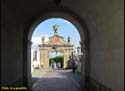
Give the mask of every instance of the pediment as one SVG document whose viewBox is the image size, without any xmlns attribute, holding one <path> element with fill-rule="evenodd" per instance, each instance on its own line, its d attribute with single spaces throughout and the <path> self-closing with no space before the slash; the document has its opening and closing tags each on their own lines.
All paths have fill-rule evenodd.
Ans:
<svg viewBox="0 0 125 91">
<path fill-rule="evenodd" d="M 69 43 L 63 39 L 64 38 L 58 35 L 53 35 L 55 36 L 49 37 L 49 40 L 44 44 L 49 45 L 69 45 Z"/>
</svg>

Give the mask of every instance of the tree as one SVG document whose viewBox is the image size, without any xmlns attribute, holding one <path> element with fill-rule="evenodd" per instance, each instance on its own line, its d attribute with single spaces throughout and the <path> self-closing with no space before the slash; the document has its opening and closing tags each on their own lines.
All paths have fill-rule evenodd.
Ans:
<svg viewBox="0 0 125 91">
<path fill-rule="evenodd" d="M 53 58 L 50 58 L 50 62 L 52 63 L 53 62 L 60 63 L 58 62 L 62 63 L 63 61 L 63 57 L 65 56 L 57 56 Z"/>
</svg>

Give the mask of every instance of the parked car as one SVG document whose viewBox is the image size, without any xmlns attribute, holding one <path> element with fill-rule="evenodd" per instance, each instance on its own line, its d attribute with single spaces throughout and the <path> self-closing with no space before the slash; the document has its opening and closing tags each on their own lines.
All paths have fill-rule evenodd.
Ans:
<svg viewBox="0 0 125 91">
<path fill-rule="evenodd" d="M 32 65 L 34 69 L 40 68 L 40 61 L 36 60 L 34 61 L 33 61 Z"/>
</svg>

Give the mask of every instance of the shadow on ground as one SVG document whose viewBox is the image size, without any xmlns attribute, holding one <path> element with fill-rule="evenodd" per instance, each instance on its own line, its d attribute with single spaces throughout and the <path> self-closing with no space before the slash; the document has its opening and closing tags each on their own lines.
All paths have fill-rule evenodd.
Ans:
<svg viewBox="0 0 125 91">
<path fill-rule="evenodd" d="M 80 82 L 81 84 L 81 79 L 80 74 L 76 73 L 72 73 L 72 71 L 70 70 L 53 70 L 55 71 L 50 71 L 44 75 L 44 76 L 40 78 L 34 77 L 32 80 L 33 85 L 32 88 L 33 91 L 81 91 Z"/>
</svg>

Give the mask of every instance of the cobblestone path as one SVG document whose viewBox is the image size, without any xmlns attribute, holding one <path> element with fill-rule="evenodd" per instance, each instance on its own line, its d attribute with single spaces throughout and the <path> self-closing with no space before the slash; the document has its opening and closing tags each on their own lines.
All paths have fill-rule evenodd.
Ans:
<svg viewBox="0 0 125 91">
<path fill-rule="evenodd" d="M 59 71 L 50 71 L 48 72 L 41 78 L 35 83 L 34 83 L 32 87 L 33 91 L 80 91 L 80 88 L 79 81 L 75 81 L 79 79 L 80 78 L 72 75 L 74 74 L 70 71 L 65 70 L 61 70 Z"/>
</svg>

